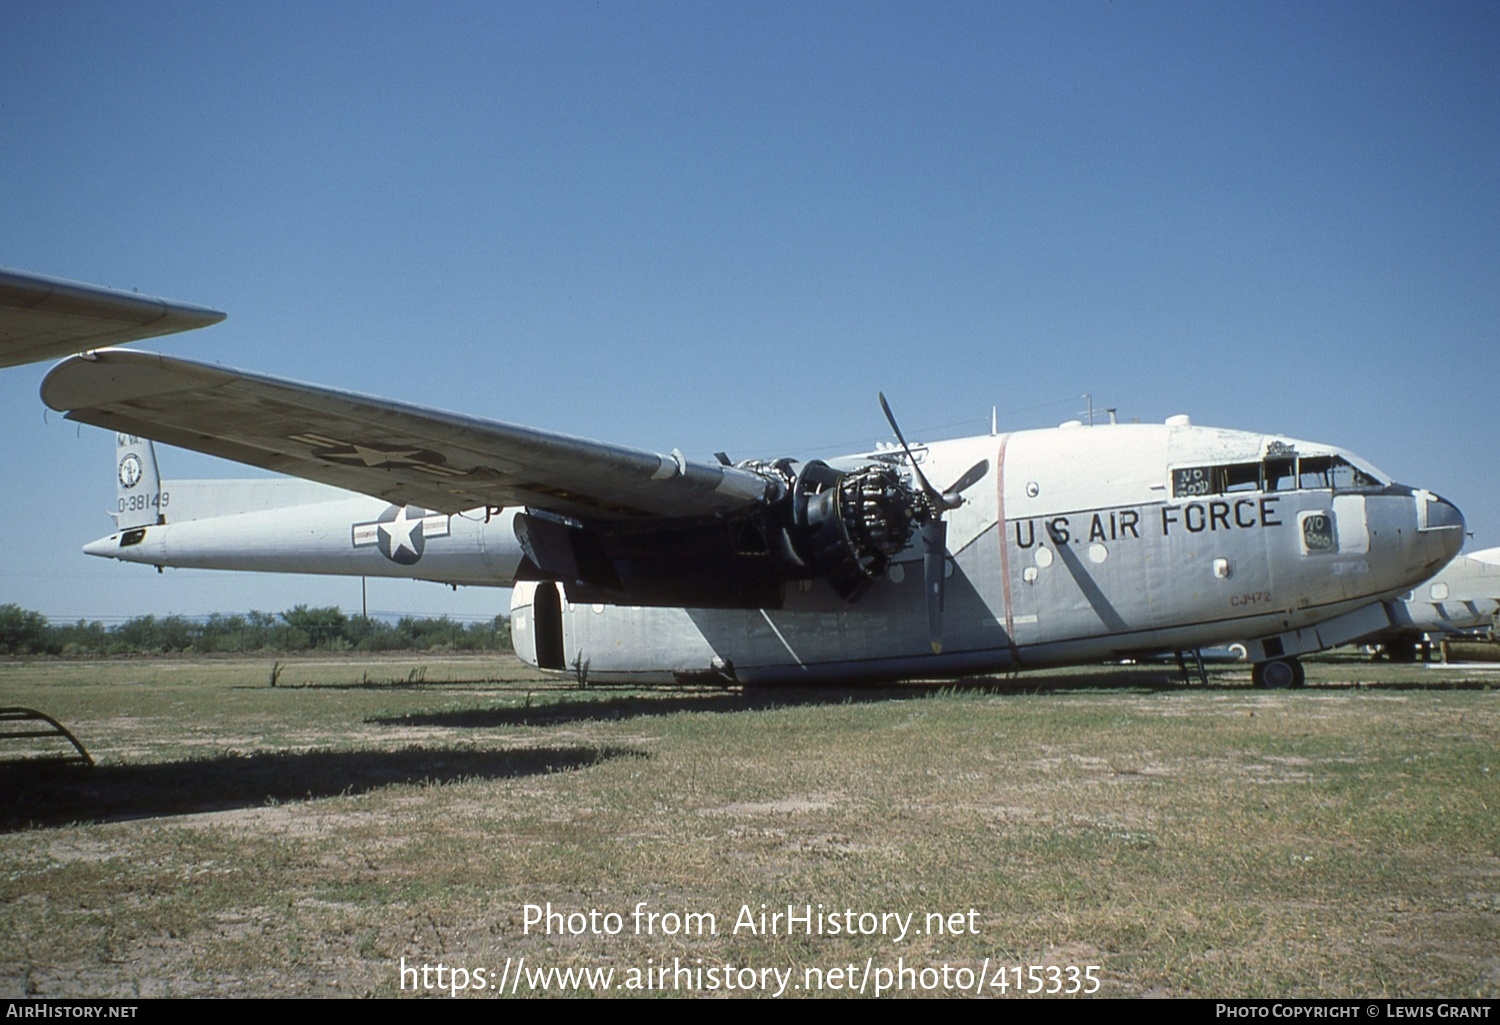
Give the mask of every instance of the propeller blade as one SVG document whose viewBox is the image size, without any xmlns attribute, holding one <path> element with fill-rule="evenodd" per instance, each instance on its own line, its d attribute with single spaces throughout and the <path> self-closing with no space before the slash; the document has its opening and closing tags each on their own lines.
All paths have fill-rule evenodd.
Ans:
<svg viewBox="0 0 1500 1025">
<path fill-rule="evenodd" d="M 946 568 L 946 524 L 941 518 L 935 517 L 923 527 L 922 536 L 924 555 L 924 582 L 931 648 L 935 654 L 942 652 L 942 629 Z"/>
<path fill-rule="evenodd" d="M 955 508 L 962 504 L 961 493 L 986 475 L 989 469 L 989 461 L 984 459 L 974 465 L 959 478 L 956 482 L 943 492 L 943 498 L 945 506 L 950 509 Z"/>
<path fill-rule="evenodd" d="M 961 492 L 982 478 L 989 470 L 989 460 L 982 460 L 967 471 L 945 492 L 939 492 L 923 473 L 902 433 L 884 394 L 879 392 L 879 400 L 890 427 L 903 448 L 914 475 L 922 488 L 931 513 L 922 528 L 924 586 L 931 648 L 934 653 L 941 653 L 947 552 L 947 527 L 943 513 L 962 504 Z"/>
<path fill-rule="evenodd" d="M 931 500 L 941 503 L 941 495 L 931 484 L 922 472 L 896 421 L 893 413 L 884 395 L 881 391 L 878 395 L 881 406 L 889 424 L 906 454 L 913 471 L 923 489 L 925 495 Z"/>
</svg>

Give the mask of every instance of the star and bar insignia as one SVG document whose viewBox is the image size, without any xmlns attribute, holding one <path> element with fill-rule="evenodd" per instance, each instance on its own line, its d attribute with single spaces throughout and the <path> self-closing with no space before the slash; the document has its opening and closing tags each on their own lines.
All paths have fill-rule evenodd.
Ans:
<svg viewBox="0 0 1500 1025">
<path fill-rule="evenodd" d="M 412 565 L 420 560 L 424 552 L 427 539 L 447 536 L 449 532 L 449 515 L 440 513 L 433 513 L 419 507 L 391 505 L 374 521 L 352 524 L 352 544 L 357 548 L 376 545 L 384 557 L 400 565 Z"/>
<path fill-rule="evenodd" d="M 343 465 L 385 469 L 410 469 L 440 477 L 461 476 L 464 471 L 445 466 L 446 460 L 441 453 L 414 446 L 391 446 L 345 441 L 310 433 L 290 436 L 290 440 L 309 446 L 313 458 Z"/>
</svg>

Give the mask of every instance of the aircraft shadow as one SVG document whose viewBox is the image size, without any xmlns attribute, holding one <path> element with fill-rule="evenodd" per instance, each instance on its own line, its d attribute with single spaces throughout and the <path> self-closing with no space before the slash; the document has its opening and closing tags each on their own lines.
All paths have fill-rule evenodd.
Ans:
<svg viewBox="0 0 1500 1025">
<path fill-rule="evenodd" d="M 616 721 L 665 716 L 686 712 L 698 714 L 728 714 L 809 705 L 860 703 L 912 697 L 933 688 L 884 686 L 859 688 L 751 688 L 666 696 L 638 695 L 591 698 L 579 692 L 530 707 L 478 709 L 431 713 L 416 713 L 366 719 L 371 724 L 399 726 L 426 726 L 450 728 L 489 728 L 509 726 L 556 726 L 584 722 Z"/>
<path fill-rule="evenodd" d="M 952 681 L 955 688 L 1013 695 L 1087 690 L 1134 691 L 1150 691 L 1205 690 L 1195 672 L 1190 682 L 1185 682 L 1181 673 L 1175 666 L 1164 666 L 1122 666 L 1105 669 L 1083 670 L 1066 674 L 1030 675 L 1024 671 L 1015 675 L 1000 677 L 967 678 Z M 1218 684 L 1211 676 L 1207 689 L 1228 688 L 1236 685 Z"/>
<path fill-rule="evenodd" d="M 1365 689 L 1387 691 L 1440 691 L 1444 690 L 1467 691 L 1488 691 L 1496 686 L 1496 680 L 1462 678 L 1454 679 L 1444 679 L 1436 678 L 1431 680 L 1407 681 L 1348 681 L 1311 683 L 1307 686 L 1328 689 Z"/>
<path fill-rule="evenodd" d="M 666 716 L 686 712 L 697 714 L 727 714 L 766 711 L 790 707 L 857 704 L 924 698 L 952 689 L 999 694 L 1032 694 L 1039 691 L 1081 689 L 1136 689 L 1169 690 L 1186 689 L 1177 667 L 1140 667 L 1115 668 L 1065 675 L 967 678 L 955 680 L 867 686 L 761 686 L 681 695 L 659 696 L 651 694 L 591 697 L 583 690 L 561 696 L 551 690 L 546 703 L 527 707 L 509 707 L 406 714 L 366 719 L 367 723 L 392 726 L 476 729 L 521 726 L 543 727 Z M 1203 689 L 1194 676 L 1193 688 Z M 1228 686 L 1246 689 L 1243 683 Z"/>
<path fill-rule="evenodd" d="M 619 757 L 648 757 L 645 752 L 614 746 L 574 745 L 481 752 L 418 748 L 396 751 L 323 751 L 234 755 L 159 764 L 83 767 L 47 761 L 0 763 L 0 787 L 7 796 L 0 802 L 0 832 L 75 823 L 120 821 L 259 807 L 275 803 L 361 793 L 400 783 L 445 783 L 467 778 L 501 779 L 576 770 Z"/>
</svg>

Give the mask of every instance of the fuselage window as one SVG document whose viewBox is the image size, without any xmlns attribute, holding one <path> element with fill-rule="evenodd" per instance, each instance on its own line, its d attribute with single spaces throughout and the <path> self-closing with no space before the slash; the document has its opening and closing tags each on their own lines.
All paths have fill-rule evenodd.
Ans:
<svg viewBox="0 0 1500 1025">
<path fill-rule="evenodd" d="M 1303 538 L 1305 551 L 1310 554 L 1319 554 L 1334 551 L 1335 540 L 1332 516 L 1324 513 L 1308 514 L 1303 520 Z"/>
</svg>

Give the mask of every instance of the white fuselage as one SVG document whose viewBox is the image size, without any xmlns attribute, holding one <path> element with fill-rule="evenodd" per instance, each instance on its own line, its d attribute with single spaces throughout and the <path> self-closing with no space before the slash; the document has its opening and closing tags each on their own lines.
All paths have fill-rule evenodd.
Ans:
<svg viewBox="0 0 1500 1025">
<path fill-rule="evenodd" d="M 928 643 L 920 550 L 911 546 L 855 603 L 845 603 L 823 582 L 788 587 L 784 608 L 748 611 L 645 608 L 549 600 L 536 609 L 539 584 L 518 584 L 513 597 L 513 637 L 528 661 L 586 673 L 595 681 L 730 678 L 741 682 L 962 676 L 1030 666 L 1087 662 L 1141 652 L 1244 643 L 1255 661 L 1316 650 L 1348 641 L 1387 621 L 1381 602 L 1429 576 L 1458 550 L 1463 533 L 1455 509 L 1428 493 L 1354 482 L 1355 458 L 1335 449 L 1243 432 L 1178 425 L 1111 425 L 1046 430 L 934 443 L 920 453 L 924 474 L 940 486 L 983 458 L 992 469 L 949 517 L 950 574 L 946 583 L 943 651 L 934 655 Z M 1226 469 L 1285 462 L 1284 450 L 1309 461 L 1303 478 L 1236 480 Z"/>
</svg>

